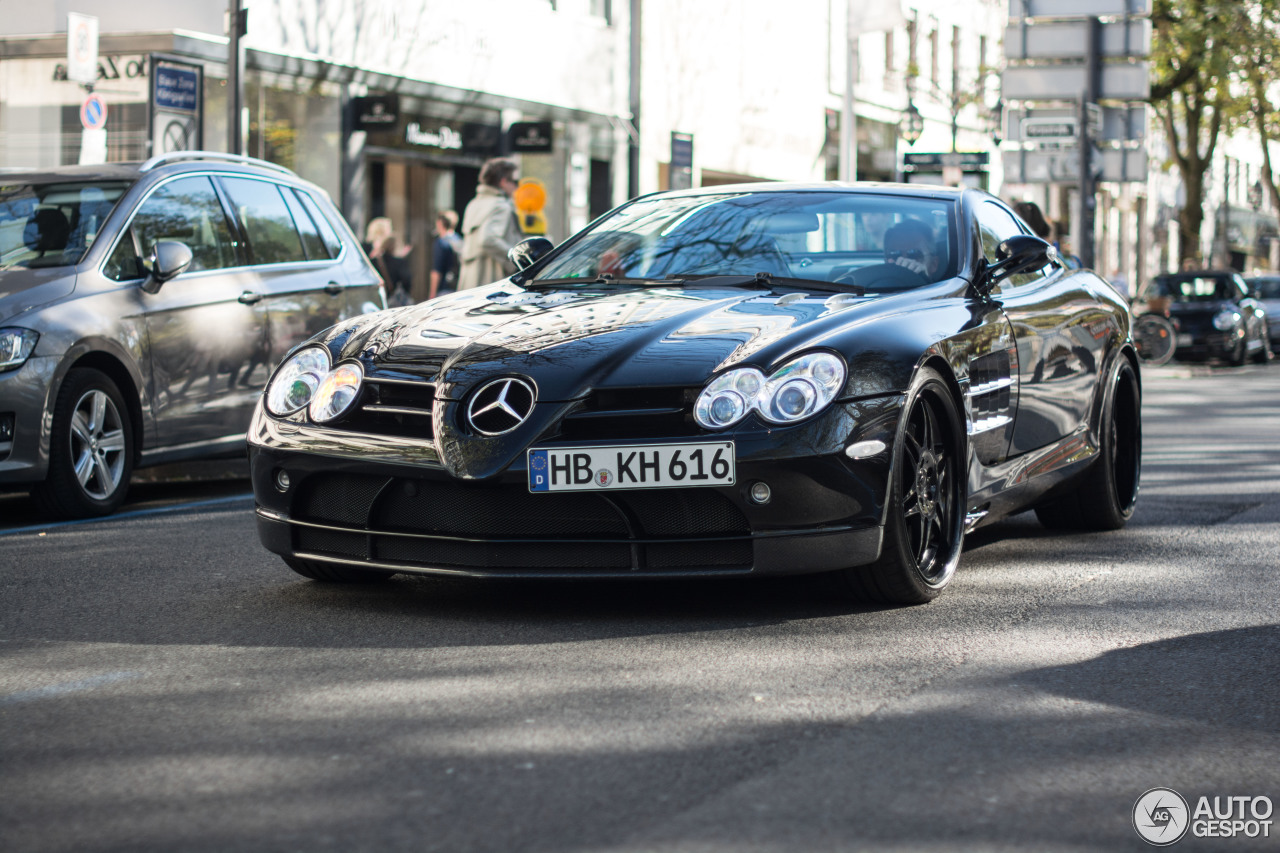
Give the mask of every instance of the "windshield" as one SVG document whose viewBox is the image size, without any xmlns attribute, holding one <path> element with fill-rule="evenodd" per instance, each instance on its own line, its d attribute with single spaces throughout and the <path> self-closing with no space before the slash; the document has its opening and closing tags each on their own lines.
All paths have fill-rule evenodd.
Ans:
<svg viewBox="0 0 1280 853">
<path fill-rule="evenodd" d="M 1248 279 L 1247 282 L 1250 286 L 1258 291 L 1261 298 L 1271 300 L 1276 299 L 1280 299 L 1280 278 L 1267 277 L 1265 278 L 1256 278 Z"/>
<path fill-rule="evenodd" d="M 64 182 L 45 184 L 14 183 L 5 185 L 0 176 L 0 269 L 64 266 L 77 264 L 94 242 L 103 223 L 119 198 L 129 187 L 129 182 Z"/>
<path fill-rule="evenodd" d="M 1157 281 L 1157 295 L 1168 296 L 1179 302 L 1213 302 L 1225 300 L 1234 300 L 1239 294 L 1233 277 L 1213 275 L 1181 275 L 1165 277 Z"/>
<path fill-rule="evenodd" d="M 916 263 L 920 285 L 955 275 L 954 206 L 950 201 L 856 192 L 761 192 L 712 194 L 641 199 L 610 214 L 538 272 L 535 281 L 596 278 L 661 279 L 716 275 L 767 275 L 830 282 L 856 282 L 857 272 L 904 256 Z"/>
</svg>

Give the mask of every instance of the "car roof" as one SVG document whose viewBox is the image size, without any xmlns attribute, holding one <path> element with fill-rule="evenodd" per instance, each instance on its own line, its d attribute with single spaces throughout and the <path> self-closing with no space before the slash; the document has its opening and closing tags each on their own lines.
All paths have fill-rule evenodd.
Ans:
<svg viewBox="0 0 1280 853">
<path fill-rule="evenodd" d="M 26 169 L 0 169 L 0 181 L 40 184 L 93 181 L 118 180 L 135 182 L 147 174 L 171 174 L 184 171 L 207 170 L 212 166 L 220 170 L 259 175 L 266 171 L 278 177 L 282 176 L 299 179 L 296 173 L 285 167 L 264 160 L 219 152 L 197 151 L 178 151 L 156 156 L 147 161 L 124 161 L 93 165 L 72 165 Z"/>
<path fill-rule="evenodd" d="M 862 182 L 761 182 L 705 186 L 693 189 L 664 191 L 650 194 L 643 197 L 693 197 L 726 193 L 783 193 L 806 192 L 866 192 L 907 197 L 949 198 L 954 200 L 967 192 L 985 194 L 972 188 L 924 184 L 910 184 L 866 181 Z"/>
</svg>

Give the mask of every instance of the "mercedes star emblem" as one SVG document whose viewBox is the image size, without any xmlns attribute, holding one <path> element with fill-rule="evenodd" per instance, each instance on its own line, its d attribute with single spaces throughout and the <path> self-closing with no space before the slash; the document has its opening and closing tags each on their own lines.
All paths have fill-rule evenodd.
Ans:
<svg viewBox="0 0 1280 853">
<path fill-rule="evenodd" d="M 502 435 L 515 429 L 522 424 L 532 411 L 536 396 L 533 386 L 524 380 L 513 378 L 503 378 L 491 381 L 481 386 L 473 395 L 466 409 L 469 424 L 479 433 L 489 436 Z"/>
</svg>

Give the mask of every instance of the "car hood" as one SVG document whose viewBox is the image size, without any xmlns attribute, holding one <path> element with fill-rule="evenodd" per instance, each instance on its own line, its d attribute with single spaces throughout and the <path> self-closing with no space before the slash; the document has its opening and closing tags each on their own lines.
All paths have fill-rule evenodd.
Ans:
<svg viewBox="0 0 1280 853">
<path fill-rule="evenodd" d="M 75 269 L 71 267 L 30 269 L 17 268 L 0 271 L 0 325 L 4 325 L 9 321 L 28 310 L 67 296 L 73 291 L 76 278 Z"/>
<path fill-rule="evenodd" d="M 461 399 L 478 383 L 499 375 L 521 375 L 533 379 L 541 402 L 571 401 L 595 389 L 649 386 L 700 386 L 717 370 L 742 361 L 768 370 L 793 352 L 821 345 L 828 327 L 848 326 L 851 312 L 870 312 L 875 299 L 848 294 L 785 292 L 743 287 L 644 288 L 613 286 L 598 289 L 526 291 L 514 285 L 497 285 L 449 296 L 416 306 L 369 315 L 330 334 L 342 357 L 362 357 L 378 371 L 405 372 L 437 383 L 436 399 Z"/>
</svg>

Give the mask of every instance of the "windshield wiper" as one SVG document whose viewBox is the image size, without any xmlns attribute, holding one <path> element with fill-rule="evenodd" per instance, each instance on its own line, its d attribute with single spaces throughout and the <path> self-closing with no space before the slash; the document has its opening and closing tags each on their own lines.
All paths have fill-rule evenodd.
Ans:
<svg viewBox="0 0 1280 853">
<path fill-rule="evenodd" d="M 713 275 L 685 276 L 686 280 L 700 282 L 715 279 L 717 284 L 723 284 L 727 286 L 740 286 L 744 284 L 753 284 L 764 287 L 783 287 L 841 293 L 850 293 L 861 296 L 867 291 L 862 286 L 850 283 L 840 283 L 831 281 L 779 276 L 763 271 L 750 276 L 742 275 Z"/>
<path fill-rule="evenodd" d="M 577 278 L 535 279 L 521 284 L 525 289 L 539 289 L 551 287 L 584 287 L 590 285 L 619 285 L 648 287 L 669 286 L 677 286 L 682 283 L 682 278 L 670 278 L 660 279 L 616 277 L 605 272 L 593 278 Z"/>
</svg>

